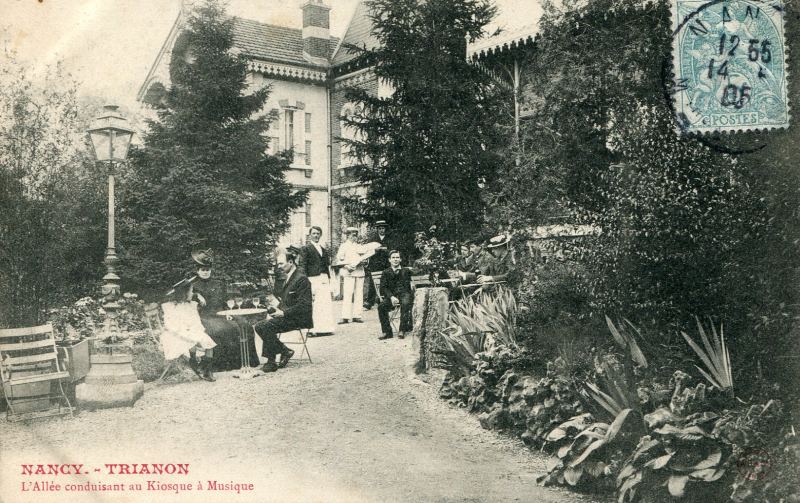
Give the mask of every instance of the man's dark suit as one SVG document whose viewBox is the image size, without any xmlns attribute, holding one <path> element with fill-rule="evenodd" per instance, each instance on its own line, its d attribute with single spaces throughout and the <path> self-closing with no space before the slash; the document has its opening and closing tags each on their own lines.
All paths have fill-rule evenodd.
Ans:
<svg viewBox="0 0 800 503">
<path fill-rule="evenodd" d="M 407 332 L 412 330 L 412 326 L 411 311 L 413 303 L 413 293 L 411 285 L 411 269 L 400 267 L 397 272 L 390 267 L 382 271 L 380 283 L 380 292 L 382 300 L 378 307 L 378 312 L 383 334 L 389 336 L 393 335 L 389 317 L 389 314 L 394 307 L 390 297 L 395 297 L 400 301 L 401 317 L 399 330 L 402 332 Z"/>
<path fill-rule="evenodd" d="M 301 249 L 301 253 L 299 258 L 298 269 L 309 278 L 317 276 L 321 274 L 329 275 L 330 258 L 328 250 L 321 246 L 322 254 L 321 256 L 312 243 L 308 243 Z"/>
<path fill-rule="evenodd" d="M 372 272 L 382 271 L 389 266 L 389 252 L 393 249 L 394 241 L 388 232 L 381 238 L 377 233 L 368 240 L 368 242 L 377 242 L 382 245 L 369 260 L 365 270 L 365 277 L 363 295 L 364 307 L 368 309 L 376 302 L 376 294 L 375 285 L 371 275 Z"/>
<path fill-rule="evenodd" d="M 277 334 L 303 328 L 313 328 L 312 309 L 312 294 L 310 280 L 296 268 L 285 282 L 275 293 L 280 301 L 278 308 L 284 312 L 282 316 L 259 322 L 255 326 L 256 331 L 262 339 L 262 356 L 267 357 L 269 361 L 274 361 L 277 353 L 285 354 L 288 348 L 278 340 Z"/>
</svg>

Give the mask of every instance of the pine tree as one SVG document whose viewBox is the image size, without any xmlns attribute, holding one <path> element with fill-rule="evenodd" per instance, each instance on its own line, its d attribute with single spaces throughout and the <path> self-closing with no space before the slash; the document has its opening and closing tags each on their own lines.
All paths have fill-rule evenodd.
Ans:
<svg viewBox="0 0 800 503">
<path fill-rule="evenodd" d="M 215 268 L 221 274 L 241 279 L 262 271 L 272 243 L 287 229 L 290 210 L 304 203 L 306 192 L 293 193 L 284 175 L 290 164 L 290 157 L 269 155 L 267 131 L 272 116 L 261 113 L 269 94 L 269 88 L 264 88 L 250 92 L 247 88 L 247 62 L 244 56 L 233 54 L 232 18 L 227 17 L 217 1 L 210 0 L 191 15 L 186 31 L 180 36 L 173 52 L 171 67 L 172 84 L 155 121 L 150 121 L 143 148 L 131 153 L 131 169 L 121 184 L 121 240 L 125 279 L 132 280 L 140 286 L 164 286 L 190 266 L 190 250 L 212 248 L 216 259 Z"/>
<path fill-rule="evenodd" d="M 362 58 L 372 64 L 377 78 L 394 88 L 392 96 L 380 98 L 360 89 L 350 89 L 347 96 L 364 111 L 344 121 L 357 132 L 354 140 L 341 139 L 359 161 L 354 168 L 357 178 L 369 188 L 366 200 L 348 202 L 364 217 L 371 219 L 386 217 L 395 228 L 405 235 L 437 225 L 441 237 L 456 237 L 474 233 L 483 219 L 484 209 L 480 194 L 481 187 L 494 178 L 501 164 L 496 148 L 508 140 L 508 133 L 497 126 L 502 101 L 489 77 L 466 59 L 466 42 L 480 37 L 496 9 L 486 0 L 373 0 L 368 3 L 373 24 L 373 33 L 380 43 L 373 49 L 358 49 Z"/>
</svg>

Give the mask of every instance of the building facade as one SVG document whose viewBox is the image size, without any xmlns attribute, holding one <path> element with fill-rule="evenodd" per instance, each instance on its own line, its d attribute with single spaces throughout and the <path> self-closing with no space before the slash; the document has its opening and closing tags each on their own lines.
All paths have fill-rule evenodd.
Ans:
<svg viewBox="0 0 800 503">
<path fill-rule="evenodd" d="M 324 231 L 323 241 L 336 248 L 340 242 L 343 230 L 348 226 L 366 227 L 367 223 L 352 220 L 344 209 L 342 199 L 366 195 L 366 189 L 358 182 L 351 168 L 354 162 L 339 138 L 352 138 L 355 132 L 344 126 L 342 119 L 359 111 L 346 99 L 346 89 L 357 86 L 377 96 L 388 96 L 393 91 L 385 82 L 381 82 L 351 47 L 373 48 L 377 44 L 365 0 L 359 1 L 341 39 L 330 36 L 330 7 L 321 0 L 309 0 L 302 5 L 302 28 L 289 28 L 237 17 L 233 18 L 234 49 L 249 59 L 249 84 L 253 90 L 269 85 L 271 92 L 264 113 L 273 112 L 277 118 L 270 125 L 270 148 L 274 153 L 294 147 L 295 156 L 287 177 L 294 189 L 310 191 L 306 205 L 291 216 L 291 230 L 279 241 L 280 245 L 303 244 L 310 226 L 320 226 Z M 190 8 L 186 6 L 179 14 L 137 96 L 139 102 L 146 106 L 157 105 L 169 87 L 171 62 L 176 58 L 186 57 L 186 48 L 182 35 Z M 495 41 L 490 39 L 468 54 L 475 61 L 497 53 L 492 50 L 506 45 L 509 40 Z"/>
</svg>

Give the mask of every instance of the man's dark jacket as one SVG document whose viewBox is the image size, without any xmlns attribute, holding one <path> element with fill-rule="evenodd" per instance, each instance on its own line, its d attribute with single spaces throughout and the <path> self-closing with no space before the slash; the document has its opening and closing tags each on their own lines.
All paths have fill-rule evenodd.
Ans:
<svg viewBox="0 0 800 503">
<path fill-rule="evenodd" d="M 296 328 L 313 328 L 312 309 L 312 295 L 311 284 L 308 278 L 301 272 L 296 269 L 287 280 L 275 294 L 280 300 L 279 308 L 283 311 L 284 315 L 283 317 L 285 322 Z"/>
<path fill-rule="evenodd" d="M 383 249 L 377 250 L 373 256 L 369 260 L 368 265 L 368 269 L 373 272 L 381 271 L 388 267 L 389 267 L 389 252 L 395 247 L 395 241 L 392 235 L 387 232 L 381 240 L 380 236 L 376 233 L 367 241 L 380 243 Z"/>
<path fill-rule="evenodd" d="M 308 277 L 314 277 L 322 274 L 329 276 L 330 257 L 327 249 L 321 246 L 322 254 L 321 256 L 312 243 L 307 243 L 301 250 L 300 258 L 298 268 L 302 272 Z"/>
<path fill-rule="evenodd" d="M 411 270 L 407 268 L 401 267 L 398 272 L 393 271 L 391 266 L 382 272 L 380 283 L 380 293 L 382 298 L 386 299 L 392 296 L 399 298 L 403 294 L 412 294 L 411 282 L 412 278 Z"/>
</svg>

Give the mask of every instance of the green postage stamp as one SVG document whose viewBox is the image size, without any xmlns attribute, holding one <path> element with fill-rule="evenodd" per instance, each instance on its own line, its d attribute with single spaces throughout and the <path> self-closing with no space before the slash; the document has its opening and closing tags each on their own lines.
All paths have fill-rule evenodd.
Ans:
<svg viewBox="0 0 800 503">
<path fill-rule="evenodd" d="M 784 6 L 781 0 L 673 0 L 673 96 L 679 129 L 687 133 L 726 132 L 775 129 L 788 127 L 790 114 L 787 93 L 786 45 L 784 35 Z"/>
</svg>

